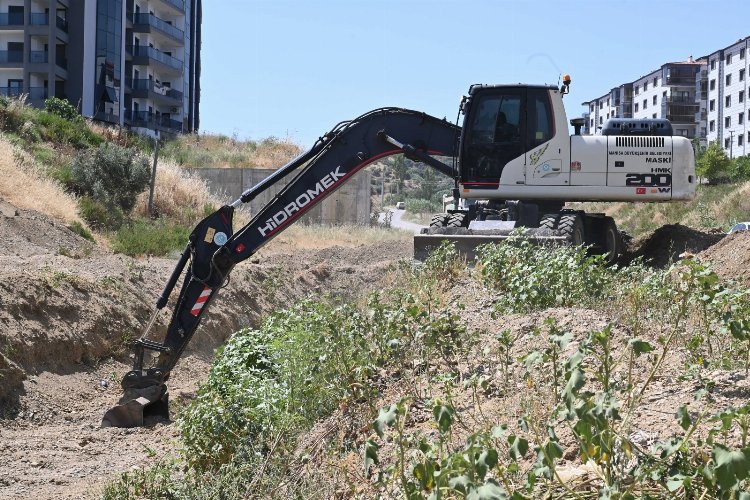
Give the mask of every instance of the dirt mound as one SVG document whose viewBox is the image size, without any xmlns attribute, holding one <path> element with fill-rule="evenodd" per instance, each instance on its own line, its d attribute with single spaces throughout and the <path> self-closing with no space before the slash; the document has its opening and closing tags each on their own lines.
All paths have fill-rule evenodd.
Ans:
<svg viewBox="0 0 750 500">
<path fill-rule="evenodd" d="M 723 278 L 737 280 L 746 286 L 750 288 L 750 231 L 739 232 L 728 235 L 718 243 L 698 255 L 698 258 L 711 264 L 712 269 Z"/>
<path fill-rule="evenodd" d="M 647 264 L 659 267 L 664 267 L 679 259 L 679 255 L 685 252 L 696 254 L 714 245 L 724 237 L 724 233 L 716 231 L 702 231 L 678 224 L 670 224 L 661 227 L 645 235 L 630 243 L 623 258 L 626 264 L 641 256 Z"/>
<path fill-rule="evenodd" d="M 19 209 L 4 201 L 0 200 L 2 207 L 0 214 L 0 255 L 10 255 L 27 256 L 45 254 L 60 254 L 78 256 L 90 253 L 95 249 L 93 243 L 83 238 L 72 231 L 64 224 L 36 211 Z"/>
</svg>

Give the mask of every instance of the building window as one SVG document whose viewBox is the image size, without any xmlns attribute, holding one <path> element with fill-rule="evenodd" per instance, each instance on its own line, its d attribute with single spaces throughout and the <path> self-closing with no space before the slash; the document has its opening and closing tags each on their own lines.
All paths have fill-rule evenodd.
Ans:
<svg viewBox="0 0 750 500">
<path fill-rule="evenodd" d="M 711 78 L 709 86 L 709 90 L 713 91 L 714 89 L 715 91 L 716 84 L 716 80 Z"/>
<path fill-rule="evenodd" d="M 656 87 L 658 86 L 658 77 L 655 77 L 653 80 L 653 86 Z"/>
<path fill-rule="evenodd" d="M 710 70 L 712 70 L 712 71 L 716 69 L 716 60 L 714 59 L 710 61 Z"/>
<path fill-rule="evenodd" d="M 590 119 L 590 127 L 594 128 L 593 127 L 594 123 L 594 120 L 592 119 Z"/>
<path fill-rule="evenodd" d="M 739 113 L 738 116 L 738 125 L 742 125 L 744 122 L 744 113 Z"/>
<path fill-rule="evenodd" d="M 644 92 L 648 90 L 648 81 L 646 81 L 645 83 L 644 81 L 644 85 L 643 88 Z"/>
<path fill-rule="evenodd" d="M 740 59 L 744 59 L 745 57 L 745 48 L 741 48 L 739 53 L 739 57 Z"/>
<path fill-rule="evenodd" d="M 609 108 L 610 104 L 610 99 L 607 99 L 607 105 Z"/>
<path fill-rule="evenodd" d="M 726 75 L 725 84 L 727 86 L 731 85 L 732 77 L 731 73 Z"/>
<path fill-rule="evenodd" d="M 725 101 L 725 107 L 731 107 L 731 96 L 726 96 Z"/>
<path fill-rule="evenodd" d="M 647 109 L 648 102 L 645 98 L 643 101 L 643 108 L 644 110 Z"/>
<path fill-rule="evenodd" d="M 744 91 L 740 91 L 738 95 L 738 102 L 740 103 L 744 102 Z"/>
<path fill-rule="evenodd" d="M 739 81 L 744 81 L 745 77 L 745 69 L 740 69 L 739 72 Z"/>
<path fill-rule="evenodd" d="M 709 111 L 713 112 L 715 109 L 715 101 L 713 98 L 709 103 Z"/>
<path fill-rule="evenodd" d="M 654 105 L 658 104 L 657 103 L 657 96 L 653 96 L 652 103 Z"/>
<path fill-rule="evenodd" d="M 726 138 L 724 142 L 724 147 L 725 149 L 729 149 L 730 145 L 730 139 L 728 138 Z"/>
<path fill-rule="evenodd" d="M 590 107 L 590 111 L 593 113 L 595 109 L 595 105 L 592 104 Z"/>
<path fill-rule="evenodd" d="M 726 56 L 726 60 L 725 64 L 729 65 L 730 63 L 731 65 L 732 54 L 727 54 Z"/>
<path fill-rule="evenodd" d="M 714 132 L 715 130 L 715 122 L 716 121 L 712 120 L 709 123 L 709 130 L 710 132 Z"/>
<path fill-rule="evenodd" d="M 655 119 L 657 118 L 657 114 L 655 112 L 653 115 L 652 113 L 652 118 Z"/>
<path fill-rule="evenodd" d="M 726 117 L 725 120 L 725 128 L 727 128 L 731 127 L 731 117 Z"/>
<path fill-rule="evenodd" d="M 599 108 L 600 110 L 603 109 L 603 102 L 601 101 L 599 101 L 598 106 L 599 104 Z"/>
<path fill-rule="evenodd" d="M 744 137 L 743 135 L 738 135 L 737 140 L 738 138 L 738 146 L 742 146 L 743 145 L 743 141 Z"/>
<path fill-rule="evenodd" d="M 640 86 L 638 85 L 636 85 L 635 90 L 635 95 L 638 95 L 640 91 Z"/>
<path fill-rule="evenodd" d="M 634 112 L 638 112 L 639 110 L 639 105 L 640 104 L 636 103 L 634 105 Z"/>
</svg>

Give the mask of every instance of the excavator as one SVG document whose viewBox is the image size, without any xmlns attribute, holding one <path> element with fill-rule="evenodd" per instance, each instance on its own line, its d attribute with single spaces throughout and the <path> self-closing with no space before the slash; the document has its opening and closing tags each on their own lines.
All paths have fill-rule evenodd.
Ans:
<svg viewBox="0 0 750 500">
<path fill-rule="evenodd" d="M 447 239 L 468 250 L 479 244 L 504 240 L 514 233 L 536 240 L 588 246 L 592 252 L 605 255 L 614 262 L 622 249 L 622 237 L 611 217 L 564 208 L 567 201 L 672 201 L 693 199 L 696 186 L 694 153 L 689 139 L 674 135 L 667 120 L 613 119 L 604 124 L 601 135 L 581 136 L 582 118 L 570 120 L 576 132 L 570 136 L 563 101 L 572 81 L 566 74 L 561 85 L 472 85 L 458 108 L 464 117 L 462 127 L 418 111 L 392 107 L 377 109 L 336 125 L 309 149 L 242 194 L 240 198 L 203 219 L 191 232 L 188 242 L 160 296 L 139 340 L 134 342 L 134 365 L 121 381 L 124 394 L 118 404 L 105 413 L 101 426 L 132 427 L 143 426 L 145 418 L 153 416 L 169 417 L 167 379 L 235 265 L 247 259 L 364 167 L 390 155 L 400 154 L 431 167 L 455 180 L 449 210 L 432 218 L 431 226 L 415 237 L 415 254 L 425 253 Z M 297 170 L 297 174 L 239 230 L 232 229 L 234 211 Z M 159 343 L 148 336 L 179 280 L 181 285 L 164 339 Z"/>
</svg>

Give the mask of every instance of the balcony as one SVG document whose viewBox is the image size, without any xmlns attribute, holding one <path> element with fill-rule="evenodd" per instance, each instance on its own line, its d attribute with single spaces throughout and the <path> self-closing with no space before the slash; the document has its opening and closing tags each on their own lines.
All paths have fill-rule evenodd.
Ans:
<svg viewBox="0 0 750 500">
<path fill-rule="evenodd" d="M 133 24 L 133 32 L 150 33 L 154 29 L 180 42 L 184 43 L 184 32 L 171 24 L 151 14 L 133 14 L 132 20 Z"/>
<path fill-rule="evenodd" d="M 56 27 L 66 33 L 68 32 L 68 21 L 58 16 L 56 16 Z"/>
<path fill-rule="evenodd" d="M 155 130 L 160 130 L 173 133 L 182 133 L 182 122 L 178 120 L 174 120 L 170 116 L 151 113 L 144 111 L 134 112 L 131 110 L 125 110 L 125 117 L 130 123 L 131 127 L 138 127 L 147 128 Z"/>
<path fill-rule="evenodd" d="M 48 13 L 30 13 L 30 20 L 29 24 L 32 26 L 49 26 L 49 17 Z"/>
<path fill-rule="evenodd" d="M 29 56 L 29 62 L 32 64 L 45 64 L 49 62 L 49 55 L 48 51 L 42 50 L 31 50 Z"/>
<path fill-rule="evenodd" d="M 183 71 L 183 62 L 152 47 L 140 46 L 127 46 L 126 51 L 134 57 L 133 63 L 139 65 L 146 65 L 153 61 L 157 62 L 167 68 L 181 72 Z"/>
<path fill-rule="evenodd" d="M 668 76 L 666 79 L 666 85 L 673 86 L 694 86 L 696 80 L 695 75 L 691 74 L 692 75 L 682 75 Z"/>
<path fill-rule="evenodd" d="M 118 124 L 120 123 L 120 119 L 119 115 L 114 114 L 100 111 L 95 113 L 93 117 L 95 120 L 102 121 L 110 123 Z"/>
<path fill-rule="evenodd" d="M 163 3 L 180 12 L 180 13 L 184 13 L 185 9 L 185 4 L 184 0 L 161 0 Z"/>
<path fill-rule="evenodd" d="M 696 105 L 699 105 L 696 101 L 694 96 L 668 96 L 663 102 L 671 104 Z"/>
<path fill-rule="evenodd" d="M 695 124 L 695 114 L 683 113 L 667 113 L 665 116 L 671 123 L 676 124 Z"/>
<path fill-rule="evenodd" d="M 35 104 L 40 105 L 48 98 L 48 89 L 44 87 L 30 87 L 28 93 L 28 100 Z"/>
<path fill-rule="evenodd" d="M 17 27 L 22 28 L 24 24 L 24 17 L 23 13 L 9 13 L 0 13 L 0 27 L 19 26 Z"/>
<path fill-rule="evenodd" d="M 3 50 L 5 51 L 0 51 L 0 64 L 6 64 L 19 63 L 19 65 L 23 65 L 23 52 L 15 50 L 11 51 Z"/>
<path fill-rule="evenodd" d="M 16 87 L 0 87 L 0 96 L 11 97 L 18 97 L 24 93 L 22 88 Z"/>
<path fill-rule="evenodd" d="M 134 98 L 148 98 L 171 105 L 178 106 L 182 105 L 183 97 L 183 93 L 164 85 L 159 84 L 151 79 L 136 79 L 138 80 L 127 79 L 125 84 L 131 88 L 131 93 Z"/>
</svg>

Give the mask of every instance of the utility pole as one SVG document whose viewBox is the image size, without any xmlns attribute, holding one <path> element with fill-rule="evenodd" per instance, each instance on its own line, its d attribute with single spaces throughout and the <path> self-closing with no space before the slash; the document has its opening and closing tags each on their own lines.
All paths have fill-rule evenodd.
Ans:
<svg viewBox="0 0 750 500">
<path fill-rule="evenodd" d="M 383 162 L 381 177 L 382 182 L 381 183 L 381 210 L 384 206 L 384 196 L 385 182 L 386 168 L 386 164 Z"/>
<path fill-rule="evenodd" d="M 149 193 L 148 204 L 148 213 L 150 217 L 154 218 L 153 202 L 156 174 L 157 167 L 160 142 L 158 138 L 155 138 L 155 147 L 153 163 Z"/>
</svg>

